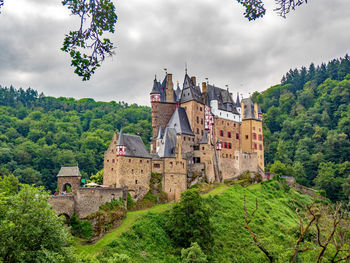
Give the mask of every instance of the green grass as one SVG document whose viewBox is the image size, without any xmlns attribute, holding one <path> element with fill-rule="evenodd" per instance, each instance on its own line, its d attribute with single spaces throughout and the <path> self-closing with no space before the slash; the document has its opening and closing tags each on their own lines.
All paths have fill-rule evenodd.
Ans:
<svg viewBox="0 0 350 263">
<path fill-rule="evenodd" d="M 76 253 L 81 256 L 82 255 L 90 257 L 94 257 L 98 255 L 106 245 L 110 244 L 113 241 L 120 237 L 120 235 L 128 230 L 135 222 L 139 217 L 145 215 L 150 212 L 153 213 L 160 213 L 166 211 L 172 207 L 172 203 L 168 203 L 164 204 L 158 205 L 148 209 L 129 212 L 127 214 L 121 225 L 119 227 L 112 230 L 100 238 L 96 243 L 92 244 L 83 244 L 83 240 L 76 238 L 75 243 Z M 224 185 L 220 185 L 209 192 L 203 195 L 204 197 L 213 196 L 221 193 L 228 189 L 228 186 Z"/>
</svg>

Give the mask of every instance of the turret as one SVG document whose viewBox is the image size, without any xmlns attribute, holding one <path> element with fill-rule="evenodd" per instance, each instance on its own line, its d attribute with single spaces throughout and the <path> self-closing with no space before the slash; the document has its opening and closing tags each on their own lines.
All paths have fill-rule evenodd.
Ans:
<svg viewBox="0 0 350 263">
<path fill-rule="evenodd" d="M 122 129 L 120 130 L 122 131 L 120 131 L 116 147 L 116 155 L 119 156 L 124 156 L 126 152 L 126 146 L 124 141 L 124 137 Z"/>
<path fill-rule="evenodd" d="M 161 93 L 160 89 L 159 84 L 157 81 L 156 76 L 154 80 L 153 88 L 150 94 L 151 103 L 157 103 L 161 101 Z"/>
<path fill-rule="evenodd" d="M 237 110 L 241 115 L 242 113 L 241 108 L 241 104 L 239 96 L 239 93 L 237 92 L 236 106 Z"/>
</svg>

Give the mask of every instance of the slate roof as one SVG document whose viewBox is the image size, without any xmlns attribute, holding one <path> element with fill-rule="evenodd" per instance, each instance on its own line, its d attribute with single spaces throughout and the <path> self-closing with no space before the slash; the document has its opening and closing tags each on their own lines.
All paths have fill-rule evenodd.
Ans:
<svg viewBox="0 0 350 263">
<path fill-rule="evenodd" d="M 167 125 L 168 128 L 172 128 L 175 129 L 177 134 L 186 134 L 195 136 L 191 128 L 185 109 L 181 107 L 177 107 L 174 112 Z"/>
<path fill-rule="evenodd" d="M 200 140 L 199 144 L 208 144 L 208 132 L 209 134 L 208 130 L 204 130 L 204 131 L 201 141 Z"/>
<path fill-rule="evenodd" d="M 236 107 L 236 104 L 233 99 L 228 90 L 222 89 L 209 84 L 207 84 L 207 91 L 208 101 L 210 105 L 210 101 L 215 100 L 219 101 L 218 102 L 218 106 L 219 110 L 227 111 L 239 115 L 239 113 Z"/>
<path fill-rule="evenodd" d="M 254 105 L 253 101 L 249 98 L 245 98 L 247 99 L 243 99 L 242 101 L 244 104 L 244 109 L 242 109 L 244 112 L 244 119 L 256 119 L 254 113 Z"/>
<path fill-rule="evenodd" d="M 161 127 L 162 126 L 159 126 L 158 135 L 157 134 L 157 139 L 162 139 L 163 137 L 163 131 Z"/>
<path fill-rule="evenodd" d="M 175 151 L 177 139 L 177 133 L 175 129 L 173 128 L 168 128 L 168 126 L 165 130 L 164 137 L 162 141 L 161 142 L 158 152 L 159 157 L 163 158 L 166 157 L 175 157 Z"/>
<path fill-rule="evenodd" d="M 81 175 L 79 169 L 79 167 L 77 166 L 73 167 L 61 167 L 61 168 L 57 176 L 58 177 L 80 177 Z"/>
<path fill-rule="evenodd" d="M 159 94 L 161 93 L 160 88 L 160 84 L 157 80 L 155 76 L 153 87 L 153 88 L 150 94 Z"/>
<path fill-rule="evenodd" d="M 134 135 L 125 134 L 121 132 L 118 136 L 118 144 L 119 142 L 120 134 L 122 134 L 123 143 L 126 147 L 126 151 L 125 156 L 134 157 L 147 158 L 151 158 L 151 156 L 148 152 L 140 136 Z"/>
<path fill-rule="evenodd" d="M 241 103 L 239 98 L 239 94 L 237 91 L 236 105 L 236 107 L 241 107 Z"/>
<path fill-rule="evenodd" d="M 194 84 L 186 72 L 183 85 L 183 89 L 181 95 L 181 103 L 183 103 L 189 101 L 194 100 L 198 102 L 203 103 L 201 92 L 200 88 L 199 87 L 194 85 Z"/>
</svg>

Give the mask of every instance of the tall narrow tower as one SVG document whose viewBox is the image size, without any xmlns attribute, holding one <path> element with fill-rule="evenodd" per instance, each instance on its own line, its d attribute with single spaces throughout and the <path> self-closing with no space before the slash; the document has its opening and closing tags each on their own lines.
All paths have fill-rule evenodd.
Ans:
<svg viewBox="0 0 350 263">
<path fill-rule="evenodd" d="M 152 125 L 152 136 L 151 153 L 155 153 L 156 149 L 156 138 L 158 131 L 158 127 L 159 109 L 158 105 L 161 101 L 161 93 L 160 84 L 155 77 L 154 81 L 153 88 L 150 94 L 151 107 Z"/>
</svg>

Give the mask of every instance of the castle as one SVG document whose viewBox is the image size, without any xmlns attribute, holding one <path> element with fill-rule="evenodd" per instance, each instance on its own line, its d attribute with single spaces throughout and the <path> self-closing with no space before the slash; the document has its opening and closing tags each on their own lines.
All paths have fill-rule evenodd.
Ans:
<svg viewBox="0 0 350 263">
<path fill-rule="evenodd" d="M 264 175 L 264 154 L 262 124 L 262 113 L 260 107 L 249 98 L 240 100 L 238 93 L 235 101 L 228 89 L 222 89 L 213 85 L 203 82 L 200 89 L 195 77 L 189 77 L 186 70 L 182 90 L 178 83 L 175 91 L 171 73 L 167 73 L 162 83 L 155 78 L 150 95 L 153 133 L 150 152 L 148 152 L 144 144 L 139 136 L 125 134 L 121 131 L 114 134 L 111 142 L 104 156 L 104 185 L 117 188 L 126 187 L 134 199 L 141 199 L 150 189 L 150 182 L 152 173 L 158 173 L 162 175 L 162 189 L 167 195 L 169 201 L 178 200 L 182 192 L 198 181 L 219 182 L 236 178 L 245 171 L 256 172 Z"/>
</svg>

